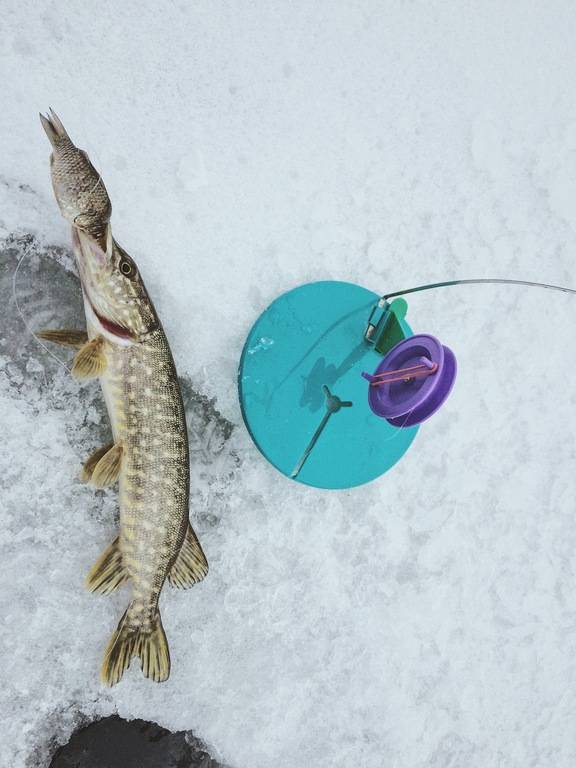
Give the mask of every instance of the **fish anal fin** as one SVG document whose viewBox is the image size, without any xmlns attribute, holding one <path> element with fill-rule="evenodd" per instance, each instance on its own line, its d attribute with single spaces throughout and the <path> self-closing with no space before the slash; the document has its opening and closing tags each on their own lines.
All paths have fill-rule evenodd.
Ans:
<svg viewBox="0 0 576 768">
<path fill-rule="evenodd" d="M 102 682 L 110 686 L 114 685 L 119 682 L 134 656 L 140 657 L 142 671 L 145 676 L 156 682 L 162 682 L 169 678 L 170 670 L 170 655 L 166 637 L 158 611 L 150 625 L 146 625 L 140 621 L 138 616 L 132 617 L 132 602 L 119 622 L 117 630 L 113 634 L 105 652 L 101 673 Z"/>
<path fill-rule="evenodd" d="M 80 348 L 88 342 L 88 336 L 85 331 L 75 330 L 64 329 L 60 330 L 43 330 L 35 332 L 35 336 L 43 340 L 64 346 L 76 348 Z"/>
<path fill-rule="evenodd" d="M 114 591 L 130 577 L 123 565 L 121 553 L 119 547 L 119 540 L 117 537 L 108 548 L 103 553 L 91 569 L 86 578 L 86 586 L 89 591 L 105 595 Z"/>
<path fill-rule="evenodd" d="M 94 451 L 85 462 L 80 474 L 80 480 L 85 483 L 89 482 L 91 480 L 95 467 L 103 456 L 114 447 L 114 443 L 110 443 Z"/>
<path fill-rule="evenodd" d="M 168 580 L 171 586 L 185 589 L 190 587 L 202 580 L 208 574 L 208 564 L 206 558 L 199 542 L 190 524 L 188 523 L 186 534 L 180 551 L 168 574 Z"/>
<path fill-rule="evenodd" d="M 88 379 L 100 376 L 105 370 L 107 366 L 107 361 L 104 352 L 104 340 L 102 336 L 98 336 L 83 345 L 74 358 L 74 362 L 72 368 L 72 375 L 78 379 Z"/>
<path fill-rule="evenodd" d="M 119 477 L 121 469 L 123 448 L 121 443 L 114 445 L 98 459 L 93 468 L 90 480 L 97 487 L 105 487 L 111 485 L 117 481 Z M 93 457 L 90 457 L 89 463 Z"/>
</svg>

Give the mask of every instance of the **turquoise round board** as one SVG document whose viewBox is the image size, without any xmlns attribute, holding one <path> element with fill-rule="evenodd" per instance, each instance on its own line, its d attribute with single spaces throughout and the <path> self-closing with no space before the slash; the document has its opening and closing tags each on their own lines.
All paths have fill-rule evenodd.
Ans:
<svg viewBox="0 0 576 768">
<path fill-rule="evenodd" d="M 250 331 L 242 353 L 239 370 L 239 396 L 245 423 L 256 445 L 265 457 L 283 474 L 305 484 L 321 488 L 341 489 L 361 485 L 383 474 L 399 460 L 414 440 L 418 427 L 397 428 L 372 413 L 368 403 L 368 385 L 361 372 L 375 370 L 382 358 L 363 336 L 370 311 L 380 296 L 355 284 L 333 281 L 323 281 L 302 285 L 280 296 L 260 316 Z M 402 330 L 406 336 L 413 335 L 408 323 L 401 319 Z"/>
</svg>

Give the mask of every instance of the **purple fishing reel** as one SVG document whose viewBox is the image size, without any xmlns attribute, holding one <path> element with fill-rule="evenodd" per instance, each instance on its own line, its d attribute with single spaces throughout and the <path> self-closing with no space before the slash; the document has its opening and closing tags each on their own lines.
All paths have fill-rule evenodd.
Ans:
<svg viewBox="0 0 576 768">
<path fill-rule="evenodd" d="M 363 372 L 362 376 L 369 381 L 368 402 L 372 411 L 396 427 L 411 427 L 417 425 L 431 417 L 443 404 L 452 390 L 457 370 L 456 360 L 452 351 L 440 343 L 435 337 L 425 334 L 410 336 L 396 344 L 385 356 L 373 375 Z"/>
</svg>

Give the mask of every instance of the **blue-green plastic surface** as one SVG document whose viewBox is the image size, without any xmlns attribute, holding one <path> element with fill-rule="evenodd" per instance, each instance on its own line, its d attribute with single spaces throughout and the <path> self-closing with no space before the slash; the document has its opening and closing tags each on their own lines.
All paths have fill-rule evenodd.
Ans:
<svg viewBox="0 0 576 768">
<path fill-rule="evenodd" d="M 255 443 L 264 456 L 283 474 L 290 477 L 326 413 L 326 399 L 321 388 L 325 385 L 342 400 L 354 402 L 352 407 L 342 409 L 332 415 L 295 480 L 320 488 L 341 489 L 361 485 L 383 474 L 401 458 L 415 437 L 418 427 L 396 428 L 370 410 L 367 396 L 368 382 L 360 376 L 362 371 L 373 372 L 382 358 L 363 337 L 367 319 L 378 295 L 355 284 L 332 281 L 322 281 L 303 285 L 280 296 L 259 317 L 249 334 L 241 357 L 239 373 L 239 395 L 245 423 Z M 413 334 L 405 320 L 400 320 L 403 330 L 408 337 Z"/>
</svg>

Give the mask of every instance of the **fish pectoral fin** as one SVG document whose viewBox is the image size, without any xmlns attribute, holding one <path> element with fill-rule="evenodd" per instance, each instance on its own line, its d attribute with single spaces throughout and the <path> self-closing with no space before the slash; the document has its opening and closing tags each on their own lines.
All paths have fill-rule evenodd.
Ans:
<svg viewBox="0 0 576 768">
<path fill-rule="evenodd" d="M 122 444 L 113 444 L 111 448 L 98 459 L 93 468 L 90 479 L 93 485 L 97 487 L 105 487 L 113 484 L 118 480 L 121 470 L 123 449 Z M 95 457 L 90 457 L 87 463 L 91 461 Z"/>
<path fill-rule="evenodd" d="M 117 537 L 108 548 L 103 553 L 94 565 L 86 577 L 86 586 L 89 591 L 105 595 L 114 591 L 130 577 L 122 562 L 122 556 L 119 547 L 119 540 Z"/>
<path fill-rule="evenodd" d="M 85 331 L 75 330 L 64 329 L 60 330 L 43 330 L 35 332 L 35 336 L 40 339 L 64 346 L 76 348 L 80 348 L 88 342 L 88 336 Z"/>
<path fill-rule="evenodd" d="M 190 524 L 188 523 L 186 534 L 179 553 L 168 574 L 168 580 L 171 586 L 185 589 L 190 587 L 203 579 L 208 574 L 208 564 L 206 558 L 199 542 Z"/>
<path fill-rule="evenodd" d="M 168 679 L 170 672 L 170 655 L 166 637 L 159 612 L 157 612 L 150 626 L 144 627 L 138 620 L 138 614 L 134 615 L 134 603 L 131 603 L 119 622 L 117 630 L 113 634 L 106 650 L 101 672 L 102 683 L 112 686 L 119 682 L 125 671 L 129 667 L 131 659 L 136 655 L 140 658 L 142 671 L 146 678 L 150 678 L 156 682 L 162 682 Z"/>
<path fill-rule="evenodd" d="M 72 375 L 78 379 L 88 379 L 100 376 L 105 370 L 107 366 L 107 360 L 104 351 L 104 340 L 102 336 L 98 336 L 83 345 L 74 358 L 74 362 L 72 368 Z"/>
<path fill-rule="evenodd" d="M 85 483 L 89 482 L 91 480 L 94 470 L 100 459 L 114 447 L 114 443 L 110 443 L 94 451 L 85 462 L 80 474 L 80 480 Z"/>
</svg>

